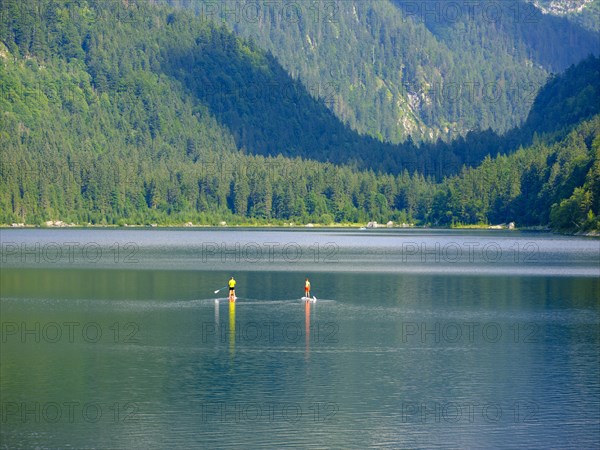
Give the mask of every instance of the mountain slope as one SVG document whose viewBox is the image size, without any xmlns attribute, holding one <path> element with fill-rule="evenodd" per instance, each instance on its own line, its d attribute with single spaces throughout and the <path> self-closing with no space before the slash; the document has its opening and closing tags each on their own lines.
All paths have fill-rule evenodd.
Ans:
<svg viewBox="0 0 600 450">
<path fill-rule="evenodd" d="M 530 142 L 534 132 L 555 132 L 566 125 L 586 119 L 595 113 L 598 80 L 594 58 L 572 70 L 555 84 L 561 90 L 541 97 L 524 129 L 514 129 L 505 139 L 489 131 L 471 133 L 449 144 L 427 144 L 417 148 L 411 142 L 398 146 L 382 143 L 367 136 L 360 136 L 341 124 L 325 106 L 312 97 L 302 84 L 291 78 L 272 56 L 261 51 L 252 41 L 246 42 L 234 37 L 225 27 L 215 27 L 212 22 L 196 20 L 189 14 L 140 2 L 129 2 L 126 9 L 113 11 L 102 2 L 83 3 L 80 7 L 67 3 L 46 0 L 37 3 L 42 7 L 27 9 L 21 2 L 8 3 L 10 22 L 2 25 L 0 36 L 14 54 L 44 59 L 54 55 L 79 69 L 95 93 L 116 93 L 121 114 L 133 114 L 134 134 L 138 143 L 155 147 L 163 123 L 169 123 L 173 131 L 173 117 L 159 111 L 160 106 L 173 101 L 162 99 L 169 86 L 176 86 L 174 98 L 190 104 L 198 117 L 216 119 L 233 138 L 237 148 L 253 154 L 310 158 L 340 164 L 352 163 L 358 167 L 395 173 L 405 170 L 434 175 L 439 178 L 456 173 L 463 164 L 476 165 L 488 154 L 506 153 Z M 166 86 L 153 93 L 146 93 L 153 82 Z M 147 120 L 140 120 L 140 111 L 130 112 L 131 103 L 148 116 Z M 562 116 L 566 111 L 572 115 L 567 123 Z M 35 16 L 40 10 L 43 14 L 36 25 Z M 182 142 L 171 137 L 170 143 Z"/>
<path fill-rule="evenodd" d="M 444 183 L 436 203 L 440 206 L 433 221 L 443 224 L 453 220 L 464 223 L 482 222 L 487 223 L 505 223 L 512 221 L 528 226 L 551 225 L 556 229 L 579 231 L 587 229 L 600 229 L 600 115 L 580 124 L 564 138 L 550 145 L 536 143 L 509 156 L 498 157 L 494 160 L 487 158 L 480 167 L 468 169 Z"/>
<path fill-rule="evenodd" d="M 361 137 L 336 121 L 334 115 L 289 77 L 273 57 L 210 22 L 199 22 L 187 13 L 132 0 L 119 9 L 104 2 L 41 1 L 37 3 L 3 2 L 0 26 L 0 222 L 37 224 L 57 219 L 82 223 L 167 223 L 272 222 L 357 222 L 369 220 L 447 224 L 510 219 L 534 225 L 554 221 L 559 227 L 574 208 L 590 224 L 598 215 L 595 140 L 598 121 L 578 126 L 576 122 L 597 112 L 598 58 L 592 58 L 550 81 L 545 100 L 536 103 L 535 111 L 552 121 L 531 121 L 531 126 L 544 125 L 551 136 L 536 138 L 534 147 L 492 160 L 484 155 L 516 150 L 522 137 L 533 136 L 534 130 L 516 130 L 513 143 L 490 132 L 473 133 L 449 145 L 441 142 L 420 148 L 410 144 L 400 147 Z M 459 171 L 464 161 L 477 165 L 483 160 L 482 166 L 438 184 L 423 175 L 445 176 Z M 321 154 L 355 166 L 338 166 L 301 159 Z M 368 168 L 396 167 L 397 175 L 377 175 Z M 290 158 L 245 155 L 242 151 L 273 155 L 289 151 Z M 572 123 L 565 128 L 554 102 Z M 523 163 L 522 151 L 535 166 Z M 476 184 L 464 174 L 476 174 Z"/>
<path fill-rule="evenodd" d="M 535 95 L 549 73 L 560 71 L 599 49 L 599 36 L 565 19 L 544 14 L 521 0 L 513 0 L 480 5 L 472 11 L 462 3 L 433 1 L 368 0 L 349 2 L 318 2 L 285 9 L 279 2 L 259 4 L 259 8 L 241 7 L 239 3 L 225 2 L 169 0 L 170 4 L 192 8 L 205 20 L 221 20 L 239 35 L 254 39 L 258 46 L 272 52 L 287 71 L 302 82 L 308 91 L 319 97 L 344 122 L 361 133 L 392 142 L 400 142 L 411 136 L 415 141 L 454 137 L 472 130 L 492 129 L 503 133 L 525 119 Z"/>
<path fill-rule="evenodd" d="M 387 153 L 395 155 L 401 165 L 407 153 L 403 148 L 382 143 L 368 137 L 360 136 L 342 124 L 324 105 L 313 98 L 299 82 L 290 78 L 273 57 L 265 54 L 251 45 L 239 41 L 224 29 L 214 30 L 197 38 L 195 43 L 188 47 L 179 42 L 174 46 L 163 51 L 165 56 L 162 66 L 167 73 L 180 80 L 202 103 L 206 104 L 215 117 L 231 131 L 239 148 L 254 154 L 309 158 L 318 160 L 345 163 L 354 160 L 362 167 L 369 167 L 365 162 L 368 155 L 377 155 L 372 167 L 383 168 L 380 163 Z"/>
<path fill-rule="evenodd" d="M 600 59 L 590 56 L 576 66 L 572 66 L 562 74 L 553 76 L 538 93 L 527 119 L 522 128 L 530 134 L 537 133 L 552 132 L 587 119 L 600 112 L 600 89 Z"/>
</svg>

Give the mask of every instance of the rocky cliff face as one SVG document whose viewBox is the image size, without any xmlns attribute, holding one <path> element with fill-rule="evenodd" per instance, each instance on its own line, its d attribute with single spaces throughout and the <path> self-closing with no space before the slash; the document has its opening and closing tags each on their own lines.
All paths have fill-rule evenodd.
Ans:
<svg viewBox="0 0 600 450">
<path fill-rule="evenodd" d="M 544 14 L 551 14 L 561 16 L 583 12 L 584 9 L 592 4 L 594 0 L 534 0 L 532 3 L 541 10 Z"/>
</svg>

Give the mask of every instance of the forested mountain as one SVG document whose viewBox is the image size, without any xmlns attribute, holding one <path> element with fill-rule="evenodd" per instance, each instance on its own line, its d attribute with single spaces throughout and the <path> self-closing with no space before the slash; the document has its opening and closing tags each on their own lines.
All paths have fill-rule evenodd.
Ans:
<svg viewBox="0 0 600 450">
<path fill-rule="evenodd" d="M 561 140 L 551 145 L 539 143 L 508 156 L 500 156 L 494 159 L 488 158 L 477 168 L 464 169 L 459 176 L 453 177 L 440 184 L 431 204 L 432 215 L 428 218 L 431 223 L 443 224 L 458 221 L 464 223 L 505 223 L 513 219 L 522 225 L 550 224 L 557 229 L 579 230 L 589 228 L 600 229 L 598 213 L 600 209 L 600 116 L 596 115 L 591 121 L 583 123 Z"/>
<path fill-rule="evenodd" d="M 359 135 L 339 122 L 333 114 L 287 74 L 272 56 L 237 38 L 225 28 L 206 21 L 197 21 L 191 13 L 156 6 L 145 1 L 122 3 L 95 1 L 77 3 L 47 0 L 25 3 L 13 0 L 5 3 L 0 38 L 6 45 L 2 60 L 5 122 L 15 117 L 15 130 L 9 133 L 10 145 L 25 145 L 18 137 L 24 133 L 42 147 L 65 145 L 61 141 L 97 133 L 97 138 L 87 140 L 85 144 L 101 150 L 133 145 L 133 151 L 155 149 L 160 153 L 186 151 L 200 157 L 199 152 L 240 150 L 254 154 L 311 158 L 338 163 L 354 163 L 357 167 L 396 172 L 427 167 L 434 161 L 449 161 L 448 167 L 461 167 L 460 155 L 431 155 L 428 150 L 419 151 L 413 144 L 399 147 Z M 45 135 L 60 125 L 67 129 L 50 137 L 51 145 Z M 211 133 L 226 136 L 212 144 L 207 136 Z M 202 136 L 194 121 L 201 121 Z M 70 135 L 73 129 L 79 131 L 77 136 Z M 185 108 L 193 114 L 179 112 Z"/>
<path fill-rule="evenodd" d="M 350 163 L 359 168 L 395 173 L 405 170 L 433 175 L 439 179 L 457 172 L 463 164 L 477 165 L 486 155 L 509 152 L 530 141 L 530 137 L 514 131 L 509 139 L 504 139 L 489 131 L 472 133 L 451 143 L 426 144 L 418 148 L 409 141 L 400 146 L 383 143 L 366 136 L 360 136 L 339 122 L 325 106 L 310 95 L 303 85 L 289 76 L 272 56 L 261 51 L 252 41 L 246 42 L 234 37 L 224 26 L 216 27 L 212 22 L 196 20 L 184 11 L 176 11 L 143 2 L 132 2 L 113 13 L 111 3 L 89 2 L 81 5 L 52 1 L 25 4 L 14 1 L 8 4 L 7 22 L 0 32 L 12 55 L 20 55 L 37 73 L 16 77 L 38 83 L 33 86 L 23 85 L 22 89 L 38 89 L 44 95 L 56 87 L 57 80 L 44 82 L 44 74 L 50 71 L 53 62 L 77 68 L 81 79 L 87 80 L 90 92 L 96 95 L 109 94 L 119 105 L 119 112 L 130 114 L 130 109 L 137 109 L 133 121 L 137 144 L 156 147 L 160 142 L 162 127 L 180 128 L 175 112 L 160 114 L 159 109 L 180 99 L 193 109 L 207 113 L 231 134 L 238 149 L 252 154 L 309 158 L 336 163 Z M 585 95 L 579 99 L 585 105 L 572 111 L 573 122 L 590 117 L 597 109 L 593 96 Z M 563 83 L 572 85 L 563 95 L 581 92 L 598 79 L 583 76 L 580 81 L 575 76 Z M 556 126 L 563 128 L 564 124 L 559 117 L 545 122 L 544 131 L 553 131 Z M 77 104 L 83 87 L 66 84 L 67 89 L 74 90 L 72 104 Z M 74 118 L 80 124 L 82 134 L 90 133 L 81 114 Z M 162 98 L 169 89 L 176 94 L 170 100 Z M 108 144 L 104 135 L 93 145 Z M 35 60 L 49 68 L 34 69 Z M 140 110 L 149 116 L 146 121 L 140 120 Z M 537 108 L 539 117 L 547 116 L 543 109 Z M 41 123 L 35 129 L 53 128 Z M 5 83 L 4 90 L 10 92 L 11 83 Z M 159 84 L 159 90 L 149 87 L 154 83 Z M 114 117 L 115 123 L 123 121 L 122 117 Z M 180 136 L 172 141 L 181 142 Z"/>
<path fill-rule="evenodd" d="M 563 74 L 557 75 L 550 78 L 538 94 L 526 121 L 520 129 L 521 133 L 531 136 L 535 133 L 556 132 L 562 128 L 575 124 L 600 112 L 600 104 L 594 100 L 600 99 L 600 69 L 599 58 L 589 57 L 576 66 L 572 66 Z"/>
<path fill-rule="evenodd" d="M 544 126 L 545 136 L 534 137 L 527 127 L 514 131 L 511 140 L 502 140 L 492 132 L 474 133 L 449 145 L 440 142 L 419 148 L 409 142 L 400 147 L 358 135 L 337 121 L 331 111 L 308 94 L 306 87 L 288 76 L 273 55 L 261 51 L 256 44 L 236 38 L 225 26 L 198 20 L 190 13 L 142 1 L 121 2 L 49 0 L 23 2 L 15 0 L 0 4 L 0 223 L 40 224 L 47 220 L 103 224 L 126 223 L 232 223 L 335 222 L 394 221 L 436 225 L 513 220 L 520 224 L 547 225 L 551 219 L 557 227 L 580 229 L 598 227 L 598 118 L 574 128 L 579 121 L 598 113 L 598 58 L 591 58 L 552 80 L 533 108 L 544 121 L 532 115 L 530 127 Z M 437 184 L 430 176 L 456 173 L 464 162 L 476 164 L 489 154 L 514 151 L 528 138 L 535 146 L 493 160 L 488 157 L 479 169 L 464 168 L 461 174 Z M 565 222 L 564 216 L 574 209 L 581 220 Z M 371 169 L 395 170 L 388 174 L 377 174 Z M 323 158 L 342 165 L 306 160 Z"/>
<path fill-rule="evenodd" d="M 392 142 L 402 142 L 410 135 L 414 141 L 454 138 L 471 130 L 490 129 L 502 133 L 518 125 L 525 119 L 537 92 L 550 73 L 558 73 L 592 53 L 600 52 L 600 36 L 565 18 L 543 13 L 533 5 L 522 0 L 504 0 L 500 2 L 448 2 L 437 0 L 376 0 L 295 2 L 287 7 L 285 2 L 247 2 L 199 0 L 167 0 L 172 4 L 192 9 L 205 20 L 220 19 L 241 36 L 255 40 L 258 46 L 272 52 L 287 71 L 302 82 L 313 95 L 318 96 L 342 121 L 361 133 Z"/>
<path fill-rule="evenodd" d="M 577 23 L 581 24 L 583 27 L 593 31 L 600 32 L 600 0 L 592 0 L 582 11 L 568 16 L 572 20 Z"/>
</svg>

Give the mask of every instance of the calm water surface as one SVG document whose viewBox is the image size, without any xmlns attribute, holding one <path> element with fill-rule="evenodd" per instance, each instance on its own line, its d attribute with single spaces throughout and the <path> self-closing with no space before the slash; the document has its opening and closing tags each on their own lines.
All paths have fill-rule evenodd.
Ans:
<svg viewBox="0 0 600 450">
<path fill-rule="evenodd" d="M 382 230 L 106 230 L 3 230 L 1 235 L 0 310 L 2 330 L 0 360 L 1 448 L 530 448 L 597 448 L 600 441 L 600 239 L 513 232 Z M 223 289 L 232 274 L 237 280 L 238 302 L 230 304 Z M 301 303 L 305 277 L 309 277 L 317 303 Z"/>
</svg>

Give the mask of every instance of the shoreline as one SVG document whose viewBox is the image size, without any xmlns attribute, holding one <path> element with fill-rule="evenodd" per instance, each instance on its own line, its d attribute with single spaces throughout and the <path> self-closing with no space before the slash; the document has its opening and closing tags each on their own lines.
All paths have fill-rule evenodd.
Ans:
<svg viewBox="0 0 600 450">
<path fill-rule="evenodd" d="M 62 223 L 58 225 L 5 224 L 0 224 L 0 229 L 117 229 L 218 229 L 228 230 L 242 228 L 267 229 L 297 229 L 354 229 L 363 231 L 376 230 L 462 230 L 515 231 L 520 232 L 527 231 L 532 232 L 551 233 L 559 235 L 590 237 L 600 237 L 600 230 L 592 230 L 584 232 L 562 232 L 541 226 L 509 228 L 505 226 L 475 225 L 466 225 L 443 227 L 417 226 L 413 225 L 408 226 L 396 225 L 391 226 L 381 225 L 368 227 L 364 224 L 354 223 L 346 223 L 325 225 L 321 224 L 307 224 L 303 225 L 291 223 L 279 224 L 254 224 L 250 223 L 217 225 L 195 224 L 186 224 L 176 223 L 172 224 L 116 225 L 111 225 Z"/>
</svg>

